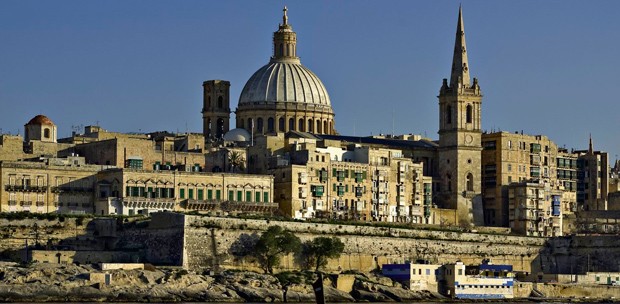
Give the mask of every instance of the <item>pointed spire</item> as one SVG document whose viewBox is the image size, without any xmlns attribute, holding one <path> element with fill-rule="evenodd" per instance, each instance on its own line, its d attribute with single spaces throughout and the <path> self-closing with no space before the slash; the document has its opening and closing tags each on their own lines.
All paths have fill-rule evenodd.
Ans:
<svg viewBox="0 0 620 304">
<path fill-rule="evenodd" d="M 589 150 L 588 148 L 589 154 L 593 154 L 593 145 L 591 133 L 590 132 L 589 143 Z"/>
<path fill-rule="evenodd" d="M 283 11 L 283 25 L 287 25 L 288 23 L 287 8 L 288 7 L 284 6 Z"/>
<path fill-rule="evenodd" d="M 464 26 L 462 14 L 462 8 L 463 7 L 459 6 L 459 11 L 455 42 L 454 51 L 450 84 L 451 87 L 456 87 L 460 85 L 458 84 L 468 87 L 470 86 L 470 79 L 468 63 L 467 52 L 465 37 Z"/>
</svg>

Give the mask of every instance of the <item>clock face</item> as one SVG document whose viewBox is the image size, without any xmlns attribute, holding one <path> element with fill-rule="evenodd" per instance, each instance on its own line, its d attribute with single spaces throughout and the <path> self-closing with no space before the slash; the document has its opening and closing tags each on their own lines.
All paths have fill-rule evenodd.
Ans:
<svg viewBox="0 0 620 304">
<path fill-rule="evenodd" d="M 469 144 L 473 142 L 473 137 L 470 135 L 466 135 L 465 138 L 465 143 Z"/>
</svg>

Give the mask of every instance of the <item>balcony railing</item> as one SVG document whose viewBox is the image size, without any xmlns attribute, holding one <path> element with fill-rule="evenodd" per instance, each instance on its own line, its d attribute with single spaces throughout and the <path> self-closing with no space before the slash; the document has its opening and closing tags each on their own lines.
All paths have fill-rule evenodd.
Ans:
<svg viewBox="0 0 620 304">
<path fill-rule="evenodd" d="M 47 186 L 42 186 L 22 185 L 6 185 L 5 188 L 6 191 L 10 191 L 29 192 L 46 192 L 47 190 Z"/>
</svg>

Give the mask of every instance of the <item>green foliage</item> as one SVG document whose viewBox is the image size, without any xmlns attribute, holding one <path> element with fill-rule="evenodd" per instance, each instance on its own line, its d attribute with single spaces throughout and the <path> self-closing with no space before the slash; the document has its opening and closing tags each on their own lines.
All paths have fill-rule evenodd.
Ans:
<svg viewBox="0 0 620 304">
<path fill-rule="evenodd" d="M 255 246 L 255 253 L 265 272 L 268 273 L 273 274 L 273 267 L 279 265 L 281 256 L 286 254 L 299 252 L 301 248 L 301 240 L 290 231 L 286 230 L 279 226 L 271 226 L 261 235 Z"/>
<path fill-rule="evenodd" d="M 324 267 L 327 263 L 328 259 L 339 258 L 344 249 L 344 245 L 339 238 L 335 237 L 318 237 L 310 241 L 304 242 L 304 249 L 303 253 L 311 264 L 315 265 L 315 271 L 318 271 L 320 267 Z"/>
</svg>

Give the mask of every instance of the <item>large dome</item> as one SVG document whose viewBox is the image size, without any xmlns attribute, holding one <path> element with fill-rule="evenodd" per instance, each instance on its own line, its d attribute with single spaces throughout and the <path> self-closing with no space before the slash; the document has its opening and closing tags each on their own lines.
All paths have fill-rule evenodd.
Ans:
<svg viewBox="0 0 620 304">
<path fill-rule="evenodd" d="M 252 75 L 245 85 L 240 96 L 239 105 L 245 105 L 252 104 L 256 102 L 291 102 L 331 106 L 328 93 L 320 79 L 311 71 L 300 63 L 298 59 L 283 59 L 278 60 L 272 60 Z"/>
</svg>

